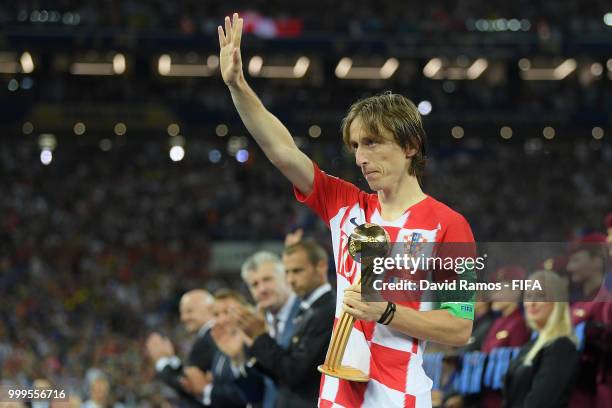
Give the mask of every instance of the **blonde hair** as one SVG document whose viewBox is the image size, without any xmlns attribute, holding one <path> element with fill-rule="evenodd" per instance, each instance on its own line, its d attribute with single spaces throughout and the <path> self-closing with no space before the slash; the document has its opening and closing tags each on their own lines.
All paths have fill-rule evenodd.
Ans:
<svg viewBox="0 0 612 408">
<path fill-rule="evenodd" d="M 555 303 L 546 323 L 543 328 L 539 328 L 534 320 L 526 315 L 526 320 L 529 327 L 535 331 L 539 332 L 538 338 L 528 353 L 525 358 L 525 362 L 531 362 L 541 349 L 555 340 L 560 337 L 567 337 L 575 343 L 577 342 L 573 335 L 573 328 L 571 322 L 569 305 L 567 301 L 561 301 L 560 299 L 568 300 L 568 288 L 567 281 L 554 272 L 546 270 L 538 270 L 529 277 L 530 280 L 537 280 L 541 283 L 546 294 L 547 303 Z"/>
</svg>

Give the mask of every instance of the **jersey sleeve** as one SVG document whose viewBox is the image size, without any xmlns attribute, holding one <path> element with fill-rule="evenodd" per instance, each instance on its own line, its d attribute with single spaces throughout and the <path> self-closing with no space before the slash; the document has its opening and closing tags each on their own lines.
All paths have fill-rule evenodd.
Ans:
<svg viewBox="0 0 612 408">
<path fill-rule="evenodd" d="M 455 258 L 471 258 L 475 259 L 477 252 L 472 231 L 468 223 L 462 215 L 455 213 L 445 232 L 442 240 L 442 244 L 444 248 L 443 253 L 439 256 L 451 256 Z M 475 299 L 476 291 L 469 289 L 458 289 L 462 286 L 458 286 L 457 290 L 447 291 L 442 291 L 438 293 L 439 297 L 439 309 L 446 310 L 454 316 L 466 319 L 473 320 L 475 315 Z M 462 273 L 454 276 L 458 283 L 463 282 L 469 288 L 469 284 L 477 282 L 477 274 L 475 269 L 471 263 L 470 268 L 464 267 Z"/>
<path fill-rule="evenodd" d="M 319 168 L 317 164 L 313 160 L 314 174 L 314 179 L 312 192 L 308 195 L 303 194 L 297 187 L 293 187 L 295 196 L 298 201 L 306 205 L 322 218 L 325 223 L 329 226 L 330 219 L 334 217 L 342 207 L 352 205 L 358 201 L 362 192 L 353 184 L 341 179 L 327 174 Z"/>
</svg>

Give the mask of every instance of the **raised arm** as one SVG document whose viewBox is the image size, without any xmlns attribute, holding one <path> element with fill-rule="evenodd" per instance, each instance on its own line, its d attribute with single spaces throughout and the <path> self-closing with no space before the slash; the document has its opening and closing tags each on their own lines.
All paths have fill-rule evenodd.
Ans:
<svg viewBox="0 0 612 408">
<path fill-rule="evenodd" d="M 220 49 L 220 67 L 223 79 L 230 91 L 235 106 L 244 124 L 257 143 L 262 149 L 267 157 L 280 172 L 304 194 L 309 194 L 312 190 L 314 178 L 314 169 L 311 161 L 296 145 L 288 129 L 272 114 L 265 107 L 246 81 L 243 73 L 240 46 L 243 24 L 243 20 L 235 13 L 231 22 L 229 17 L 225 17 L 225 30 L 219 25 L 218 30 Z"/>
</svg>

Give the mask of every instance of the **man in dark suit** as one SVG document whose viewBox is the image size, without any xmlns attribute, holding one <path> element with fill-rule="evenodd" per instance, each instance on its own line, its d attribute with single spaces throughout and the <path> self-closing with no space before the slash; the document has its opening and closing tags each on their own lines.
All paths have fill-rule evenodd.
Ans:
<svg viewBox="0 0 612 408">
<path fill-rule="evenodd" d="M 238 408 L 247 406 L 246 393 L 237 386 L 232 366 L 231 358 L 221 350 L 216 349 L 212 359 L 212 366 L 209 372 L 202 371 L 198 366 L 186 367 L 184 371 L 185 376 L 181 381 L 182 387 L 196 397 L 206 406 L 217 408 Z M 227 289 L 221 289 L 215 293 L 213 309 L 215 325 L 211 330 L 211 337 L 220 344 L 232 343 L 241 348 L 244 342 L 244 334 L 237 328 L 236 323 L 231 316 L 230 310 L 243 307 L 249 308 L 248 304 L 241 294 L 235 291 Z M 246 391 L 261 393 L 264 387 L 262 375 L 251 375 L 244 385 Z M 257 402 L 261 400 L 261 395 L 258 396 Z"/>
<path fill-rule="evenodd" d="M 217 319 L 220 308 L 226 309 L 226 305 L 218 303 L 207 291 L 197 289 L 185 293 L 181 299 L 180 306 L 180 312 L 181 320 L 188 332 L 196 334 L 196 339 L 185 364 L 175 355 L 174 347 L 169 339 L 157 333 L 151 334 L 147 340 L 146 346 L 149 354 L 154 362 L 160 379 L 173 388 L 178 394 L 184 403 L 192 407 L 241 408 L 246 406 L 246 400 L 238 387 L 234 384 L 228 357 L 218 350 L 212 338 L 213 317 Z"/>
<path fill-rule="evenodd" d="M 246 353 L 250 360 L 244 371 L 256 370 L 270 377 L 278 387 L 278 394 L 275 407 L 309 408 L 317 405 L 320 375 L 316 367 L 324 361 L 333 326 L 335 307 L 335 297 L 327 280 L 328 259 L 325 250 L 313 241 L 301 241 L 286 247 L 283 253 L 283 262 L 288 282 L 297 296 L 301 298 L 300 309 L 294 321 L 294 329 L 288 348 L 284 348 L 267 333 L 265 318 L 244 308 L 236 309 L 236 318 L 241 329 L 249 339 Z"/>
<path fill-rule="evenodd" d="M 287 349 L 294 331 L 294 320 L 297 315 L 301 301 L 291 289 L 287 282 L 284 267 L 280 258 L 276 254 L 266 251 L 260 251 L 250 256 L 242 265 L 241 276 L 257 305 L 257 309 L 264 312 L 269 335 L 283 348 Z M 276 385 L 271 378 L 265 377 L 265 388 L 263 394 L 263 408 L 273 408 L 275 404 L 277 393 Z M 237 384 L 243 388 L 249 376 L 244 375 L 237 375 Z M 241 351 L 235 360 L 244 362 L 245 354 Z"/>
<path fill-rule="evenodd" d="M 183 369 L 185 365 L 198 367 L 204 372 L 211 371 L 213 356 L 216 350 L 210 331 L 212 324 L 212 306 L 214 299 L 206 290 L 196 289 L 185 293 L 181 299 L 179 308 L 180 312 L 180 318 L 187 332 L 197 335 L 184 365 L 176 354 L 171 341 L 158 333 L 151 333 L 146 342 L 146 347 L 149 355 L 155 365 L 158 377 L 177 392 L 183 402 L 190 406 L 197 407 L 202 406 L 202 402 L 182 388 L 181 381 L 184 374 Z"/>
</svg>

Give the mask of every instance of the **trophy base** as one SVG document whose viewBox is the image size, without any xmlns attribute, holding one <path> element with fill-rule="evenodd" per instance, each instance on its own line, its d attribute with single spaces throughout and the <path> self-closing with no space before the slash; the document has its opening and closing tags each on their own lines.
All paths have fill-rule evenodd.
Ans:
<svg viewBox="0 0 612 408">
<path fill-rule="evenodd" d="M 360 370 L 355 368 L 344 366 L 337 368 L 333 369 L 325 365 L 318 365 L 318 371 L 327 375 L 333 377 L 350 381 L 359 382 L 369 382 L 369 377 L 364 373 Z"/>
</svg>

